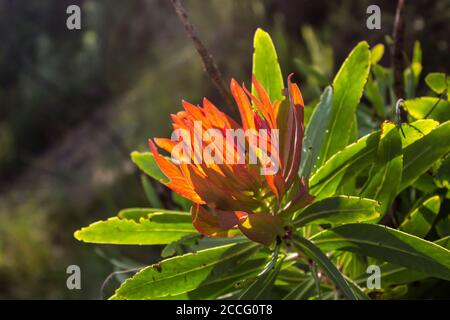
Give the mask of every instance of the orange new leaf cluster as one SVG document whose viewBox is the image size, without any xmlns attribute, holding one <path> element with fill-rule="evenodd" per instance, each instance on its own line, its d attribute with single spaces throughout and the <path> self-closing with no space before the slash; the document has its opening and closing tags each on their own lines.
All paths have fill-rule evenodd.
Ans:
<svg viewBox="0 0 450 320">
<path fill-rule="evenodd" d="M 170 153 L 179 142 L 168 139 L 158 138 L 149 141 L 150 148 L 160 169 L 169 180 L 165 185 L 193 202 L 191 212 L 194 226 L 202 234 L 212 237 L 228 237 L 242 233 L 250 239 L 268 246 L 278 237 L 283 237 L 285 222 L 278 214 L 281 210 L 301 208 L 312 202 L 313 198 L 308 192 L 306 182 L 298 176 L 301 158 L 304 129 L 304 102 L 298 86 L 290 80 L 292 75 L 288 77 L 288 88 L 285 101 L 271 101 L 264 87 L 253 77 L 252 82 L 258 96 L 252 95 L 245 87 L 240 85 L 233 79 L 230 85 L 231 91 L 239 109 L 241 120 L 241 125 L 222 112 L 207 99 L 203 99 L 203 106 L 195 106 L 185 101 L 182 103 L 184 110 L 172 115 L 173 129 L 185 129 L 192 135 L 189 148 L 194 157 L 200 157 L 198 148 L 195 144 L 195 123 L 201 122 L 202 130 L 219 129 L 223 134 L 221 145 L 215 150 L 220 150 L 222 159 L 218 164 L 199 161 L 187 163 L 181 159 L 169 159 L 159 154 L 156 146 Z M 251 141 L 246 141 L 246 146 L 238 145 L 225 136 L 226 129 L 242 129 L 257 132 L 261 129 L 278 130 L 279 138 L 277 142 L 269 140 L 266 152 L 279 162 L 279 169 L 271 174 L 262 175 L 259 170 L 267 165 L 261 162 L 235 161 L 227 164 L 227 159 L 242 156 L 247 159 L 252 148 Z M 240 155 L 237 149 L 244 152 Z"/>
</svg>

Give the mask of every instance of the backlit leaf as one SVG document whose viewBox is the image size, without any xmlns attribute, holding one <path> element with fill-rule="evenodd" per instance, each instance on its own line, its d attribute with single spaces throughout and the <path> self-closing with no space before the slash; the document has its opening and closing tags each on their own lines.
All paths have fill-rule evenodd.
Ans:
<svg viewBox="0 0 450 320">
<path fill-rule="evenodd" d="M 251 257 L 257 248 L 256 244 L 247 242 L 222 246 L 170 258 L 159 263 L 145 268 L 131 278 L 125 281 L 115 293 L 115 298 L 126 299 L 151 299 L 177 295 L 194 290 L 201 285 L 204 286 L 215 281 L 226 274 L 229 274 L 235 268 Z"/>
<path fill-rule="evenodd" d="M 328 229 L 312 237 L 311 240 L 320 248 L 325 251 L 334 250 L 340 250 L 349 251 L 372 257 L 430 275 L 443 279 L 450 280 L 450 251 L 436 244 L 388 227 L 373 224 L 360 223 L 356 224 L 347 224 Z"/>
</svg>

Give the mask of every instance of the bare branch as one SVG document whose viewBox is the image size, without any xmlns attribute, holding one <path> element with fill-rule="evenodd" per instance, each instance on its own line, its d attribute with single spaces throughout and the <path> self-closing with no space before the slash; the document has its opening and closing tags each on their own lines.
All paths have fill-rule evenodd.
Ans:
<svg viewBox="0 0 450 320">
<path fill-rule="evenodd" d="M 171 0 L 176 12 L 186 31 L 188 35 L 191 39 L 197 51 L 201 58 L 206 72 L 215 86 L 216 87 L 227 104 L 229 110 L 234 116 L 236 111 L 233 107 L 233 104 L 231 98 L 230 93 L 223 79 L 220 71 L 212 56 L 207 49 L 198 36 L 196 32 L 195 28 L 189 19 L 186 11 L 180 1 L 181 0 Z"/>
<path fill-rule="evenodd" d="M 396 96 L 395 100 L 403 97 L 404 93 L 403 77 L 404 63 L 404 59 L 403 55 L 404 49 L 404 27 L 405 29 L 404 14 L 405 0 L 398 0 L 394 24 L 393 34 L 392 57 L 392 65 L 394 80 L 394 92 Z M 403 106 L 400 106 L 400 118 L 402 122 L 407 122 L 407 113 Z"/>
</svg>

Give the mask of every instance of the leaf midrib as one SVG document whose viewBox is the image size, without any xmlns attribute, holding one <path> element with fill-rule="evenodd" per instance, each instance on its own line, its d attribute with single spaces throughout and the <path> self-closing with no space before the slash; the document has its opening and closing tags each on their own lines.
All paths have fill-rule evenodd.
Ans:
<svg viewBox="0 0 450 320">
<path fill-rule="evenodd" d="M 352 241 L 358 243 L 371 245 L 377 247 L 381 246 L 380 245 L 379 243 L 366 240 L 362 240 L 357 238 L 346 237 L 344 238 L 329 238 L 321 240 L 314 241 L 314 239 L 310 239 L 317 245 L 322 244 L 329 242 L 343 242 Z M 436 262 L 433 258 L 426 255 L 425 256 L 400 249 L 397 247 L 389 246 L 391 245 L 382 244 L 382 247 L 385 248 L 391 249 L 392 251 L 396 251 L 401 252 L 408 255 L 417 257 L 425 260 L 429 260 L 436 263 Z M 441 265 L 440 263 L 437 264 Z"/>
<path fill-rule="evenodd" d="M 303 218 L 300 219 L 294 223 L 295 226 L 301 225 L 301 221 L 302 222 L 305 220 L 309 220 L 307 219 L 311 217 L 315 217 L 318 215 L 332 213 L 334 212 L 339 213 L 350 213 L 360 211 L 367 211 L 371 209 L 369 208 L 353 208 L 351 209 L 340 210 L 332 209 L 324 210 L 315 212 L 308 215 Z M 370 211 L 373 212 L 373 210 Z"/>
<path fill-rule="evenodd" d="M 326 176 L 315 184 L 310 187 L 312 189 L 318 185 L 322 184 L 322 185 L 315 194 L 320 194 L 325 187 L 331 182 L 332 182 L 337 175 L 341 173 L 356 162 L 367 155 L 368 154 L 372 152 L 376 149 L 376 146 L 373 146 L 373 147 L 369 149 L 364 153 L 362 153 L 351 161 L 346 161 L 346 165 L 341 165 L 338 170 L 334 170 L 332 174 Z M 334 158 L 334 156 L 327 160 L 323 166 L 324 166 L 330 161 Z M 318 171 L 315 173 L 317 174 L 320 172 Z M 337 152 L 336 157 L 338 154 Z"/>
<path fill-rule="evenodd" d="M 195 267 L 189 270 L 166 277 L 150 281 L 146 281 L 130 288 L 125 291 L 129 293 L 135 291 L 140 288 L 147 285 L 156 283 L 185 275 L 189 273 L 208 268 L 218 264 L 235 257 L 239 255 L 256 247 L 257 245 L 255 244 L 233 254 L 226 257 L 226 259 L 216 260 L 212 262 L 200 265 L 202 266 Z M 153 266 L 149 266 L 141 271 L 141 273 L 152 268 L 153 270 Z M 120 287 L 116 292 L 117 296 L 121 296 L 120 291 Z M 126 281 L 133 281 L 132 278 Z M 181 295 L 182 292 L 176 293 Z M 157 296 L 162 298 L 164 296 Z M 122 285 L 126 285 L 126 282 L 125 283 Z M 228 247 L 232 248 L 233 246 Z M 190 290 L 188 290 L 184 292 L 186 292 Z M 137 274 L 136 276 L 140 273 Z"/>
</svg>

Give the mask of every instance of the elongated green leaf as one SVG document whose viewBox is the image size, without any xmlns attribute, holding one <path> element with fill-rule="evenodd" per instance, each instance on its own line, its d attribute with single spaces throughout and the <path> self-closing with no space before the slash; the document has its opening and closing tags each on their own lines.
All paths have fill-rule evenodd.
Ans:
<svg viewBox="0 0 450 320">
<path fill-rule="evenodd" d="M 402 128 L 405 136 L 401 135 L 402 141 L 402 145 L 403 149 L 404 149 L 413 143 L 429 133 L 439 125 L 437 121 L 430 119 L 422 119 L 424 120 L 419 120 L 409 124 L 408 123 L 402 124 Z"/>
<path fill-rule="evenodd" d="M 167 258 L 171 256 L 175 255 L 182 245 L 188 245 L 198 243 L 199 240 L 203 237 L 201 234 L 197 233 L 193 233 L 185 236 L 175 241 L 170 243 L 165 246 L 161 253 L 161 257 L 163 258 Z"/>
<path fill-rule="evenodd" d="M 445 188 L 450 189 L 450 155 L 448 155 L 442 162 L 434 178 L 435 184 L 441 188 Z"/>
<path fill-rule="evenodd" d="M 402 154 L 402 144 L 399 130 L 392 123 L 384 123 L 382 126 L 382 132 L 379 143 L 375 161 L 371 169 L 367 182 L 363 188 L 361 195 L 363 197 L 374 199 L 380 202 L 380 213 L 385 214 L 396 194 L 401 181 L 402 165 L 403 161 Z"/>
<path fill-rule="evenodd" d="M 319 168 L 311 178 L 309 183 L 311 193 L 320 199 L 334 195 L 344 180 L 344 178 L 350 178 L 355 176 L 362 170 L 366 168 L 371 164 L 376 153 L 380 132 L 375 132 L 360 139 L 356 142 L 348 146 L 329 159 L 323 166 Z"/>
<path fill-rule="evenodd" d="M 380 272 L 381 286 L 384 288 L 394 285 L 407 283 L 424 279 L 429 277 L 427 274 L 409 269 L 389 263 L 384 263 L 379 266 L 381 273 Z M 365 273 L 360 276 L 355 282 L 362 284 L 367 284 L 367 279 L 370 274 Z"/>
<path fill-rule="evenodd" d="M 284 99 L 282 91 L 284 87 L 282 73 L 279 65 L 276 51 L 270 35 L 262 29 L 258 28 L 254 36 L 253 72 L 256 78 L 265 88 L 272 102 L 276 100 L 280 101 Z M 256 89 L 252 86 L 252 95 L 257 96 Z"/>
<path fill-rule="evenodd" d="M 314 294 L 315 290 L 315 282 L 313 279 L 309 279 L 302 282 L 295 287 L 284 297 L 283 296 L 283 300 L 305 300 Z"/>
<path fill-rule="evenodd" d="M 364 255 L 369 256 L 430 275 L 449 280 L 450 278 L 450 251 L 438 245 L 400 231 L 383 226 L 363 223 L 357 224 L 347 224 L 326 230 L 312 237 L 312 241 L 323 250 L 327 251 L 332 250 L 341 250 L 355 252 Z"/>
<path fill-rule="evenodd" d="M 279 274 L 276 281 L 291 284 L 298 284 L 304 281 L 305 280 L 310 278 L 310 275 L 309 275 L 302 270 L 310 268 L 307 264 L 301 261 L 293 261 L 294 263 L 293 265 L 289 265 L 285 267 L 283 265 L 283 267 Z M 299 265 L 295 265 L 296 262 Z M 302 269 L 300 267 L 301 265 Z"/>
<path fill-rule="evenodd" d="M 447 214 L 447 216 L 445 216 L 436 223 L 436 230 L 439 236 L 444 237 L 450 236 L 450 214 Z"/>
<path fill-rule="evenodd" d="M 389 263 L 384 263 L 380 265 L 381 273 L 380 277 L 382 281 L 381 282 L 382 287 L 387 287 L 392 285 L 409 283 L 415 281 L 425 279 L 429 277 L 426 273 L 415 271 L 399 266 Z M 434 242 L 434 243 L 447 249 L 450 249 L 450 236 L 438 240 Z M 365 284 L 367 281 L 368 274 L 364 272 L 354 281 L 359 284 Z"/>
<path fill-rule="evenodd" d="M 170 221 L 179 217 L 179 215 L 189 216 L 190 218 L 190 213 L 188 212 L 172 210 L 156 208 L 129 208 L 121 210 L 118 214 L 118 217 L 124 219 L 131 219 L 139 222 L 141 218 L 148 218 L 149 214 L 156 213 L 163 213 L 167 214 L 163 216 L 158 216 L 159 220 L 164 219 L 170 219 Z M 186 217 L 180 217 L 181 221 L 187 221 Z"/>
<path fill-rule="evenodd" d="M 411 65 L 406 68 L 403 75 L 404 79 L 404 82 L 406 98 L 410 99 L 415 96 L 415 91 L 418 84 L 420 75 L 422 70 L 422 52 L 420 42 L 415 41 L 413 51 L 413 57 Z M 401 97 L 396 97 L 399 98 Z"/>
<path fill-rule="evenodd" d="M 426 115 L 428 119 L 433 119 L 440 122 L 444 122 L 450 120 L 450 102 L 444 99 L 440 99 L 436 97 L 421 97 L 416 99 L 406 100 L 404 103 L 406 109 L 411 116 L 417 119 L 423 119 Z"/>
<path fill-rule="evenodd" d="M 378 218 L 380 215 L 378 211 L 379 205 L 377 201 L 357 197 L 343 196 L 335 196 L 314 202 L 294 217 L 293 224 L 296 227 L 300 227 L 309 224 L 334 224 L 332 225 L 371 220 Z"/>
<path fill-rule="evenodd" d="M 350 252 L 343 252 L 337 257 L 337 262 L 339 269 L 343 271 L 343 273 L 347 275 L 352 278 L 354 278 L 360 275 L 366 271 L 367 266 L 367 262 L 365 258 L 361 255 Z"/>
<path fill-rule="evenodd" d="M 376 82 L 369 76 L 366 86 L 365 94 L 372 104 L 374 106 L 375 110 L 380 117 L 384 117 L 385 115 L 385 110 L 384 99 L 382 95 L 381 90 L 377 82 Z"/>
<path fill-rule="evenodd" d="M 450 77 L 446 76 L 446 74 L 444 73 L 430 73 L 425 77 L 425 81 L 428 86 L 436 93 L 438 94 L 442 94 L 450 85 Z"/>
<path fill-rule="evenodd" d="M 385 49 L 383 44 L 376 44 L 371 50 L 371 62 L 372 64 L 376 64 L 380 61 L 384 54 Z"/>
<path fill-rule="evenodd" d="M 197 288 L 191 291 L 176 295 L 162 297 L 156 299 L 161 299 L 165 300 L 169 299 L 178 300 L 194 300 L 215 299 L 230 292 L 240 288 L 242 283 L 247 279 L 256 276 L 263 268 L 265 263 L 267 263 L 267 255 L 263 256 L 258 253 L 232 270 L 232 272 L 218 277 L 216 280 L 208 281 L 199 285 Z"/>
<path fill-rule="evenodd" d="M 78 240 L 91 243 L 95 243 L 147 245 L 166 244 L 179 239 L 189 234 L 198 232 L 193 228 L 191 217 L 188 215 L 180 214 L 154 213 L 148 215 L 146 219 L 142 217 L 137 221 L 133 219 L 127 219 L 111 218 L 107 220 L 94 223 L 75 232 L 74 236 Z"/>
<path fill-rule="evenodd" d="M 148 152 L 143 152 L 133 151 L 131 154 L 131 159 L 138 167 L 138 168 L 151 177 L 159 181 L 168 181 L 167 177 L 162 173 L 157 164 L 152 153 Z"/>
<path fill-rule="evenodd" d="M 348 180 L 355 177 L 363 170 L 373 163 L 377 151 L 380 134 L 381 132 L 377 131 L 363 137 L 356 142 L 348 146 L 336 154 L 331 158 L 313 174 L 309 182 L 311 193 L 319 199 L 337 194 L 340 187 Z M 410 124 L 401 125 L 406 137 L 401 136 L 402 144 L 404 150 L 408 147 L 433 131 L 439 125 L 436 121 L 429 119 L 425 120 L 419 120 Z"/>
<path fill-rule="evenodd" d="M 420 74 L 422 70 L 422 66 L 421 63 L 412 63 L 404 72 L 403 76 L 404 80 L 405 88 L 406 99 L 410 99 L 414 97 L 416 93 L 416 88 L 418 84 Z"/>
<path fill-rule="evenodd" d="M 370 66 L 370 53 L 368 44 L 365 42 L 360 42 L 352 51 L 343 64 L 337 74 L 333 82 L 333 104 L 330 122 L 328 126 L 328 134 L 322 146 L 321 154 L 318 163 L 318 168 L 336 153 L 341 150 L 351 142 L 352 133 L 351 129 L 356 125 L 354 122 L 354 115 L 358 104 L 362 95 L 364 86 L 368 77 Z"/>
<path fill-rule="evenodd" d="M 177 295 L 194 290 L 200 286 L 208 285 L 222 276 L 230 273 L 235 268 L 246 261 L 257 249 L 257 244 L 247 242 L 212 248 L 164 260 L 158 264 L 147 267 L 123 283 L 120 288 L 116 290 L 115 298 L 126 299 L 151 299 Z"/>
<path fill-rule="evenodd" d="M 424 192 L 422 193 L 428 194 L 433 193 L 437 188 L 437 186 L 433 180 L 433 178 L 430 174 L 426 173 L 421 176 L 414 182 L 412 186 L 418 190 Z"/>
<path fill-rule="evenodd" d="M 157 208 L 162 208 L 163 206 L 156 192 L 150 182 L 148 177 L 144 175 L 141 175 L 141 183 L 148 201 L 151 206 Z"/>
<path fill-rule="evenodd" d="M 270 293 L 274 283 L 283 263 L 284 258 L 278 258 L 274 265 L 268 270 L 257 276 L 256 280 L 251 283 L 242 293 L 239 297 L 239 300 L 259 300 L 266 299 L 270 298 Z"/>
<path fill-rule="evenodd" d="M 440 197 L 436 195 L 427 199 L 417 208 L 408 214 L 403 222 L 400 226 L 399 229 L 410 234 L 417 236 L 422 238 L 426 236 L 430 230 L 436 217 L 439 212 L 441 202 Z"/>
<path fill-rule="evenodd" d="M 311 172 L 316 171 L 312 169 L 314 167 L 321 149 L 322 142 L 327 134 L 326 129 L 329 122 L 331 112 L 333 92 L 332 91 L 332 87 L 328 86 L 324 91 L 317 106 L 315 107 L 307 127 L 306 126 L 305 135 L 303 141 L 303 146 L 300 170 L 300 175 L 309 178 Z"/>
<path fill-rule="evenodd" d="M 192 202 L 186 198 L 175 192 L 172 192 L 172 199 L 176 205 L 177 204 L 182 210 L 189 211 L 192 205 Z"/>
<path fill-rule="evenodd" d="M 357 283 L 348 277 L 344 274 L 344 277 L 347 282 L 356 296 L 358 300 L 370 300 L 370 298 Z"/>
<path fill-rule="evenodd" d="M 414 43 L 413 52 L 412 62 L 415 63 L 420 63 L 422 62 L 422 58 L 423 54 L 422 55 L 422 50 L 420 42 L 416 40 Z"/>
<path fill-rule="evenodd" d="M 381 66 L 377 64 L 372 64 L 372 71 L 373 75 L 378 87 L 383 100 L 383 104 L 386 105 L 386 98 L 388 89 L 393 83 L 392 75 L 392 71 Z"/>
<path fill-rule="evenodd" d="M 314 30 L 311 26 L 307 25 L 303 25 L 301 29 L 302 36 L 305 42 L 310 57 L 312 61 L 312 65 L 317 69 L 325 76 L 329 76 L 333 70 L 334 59 L 333 58 L 333 51 L 332 47 L 328 44 L 323 43 L 316 34 Z"/>
<path fill-rule="evenodd" d="M 450 121 L 447 121 L 436 128 L 422 138 L 416 141 L 403 150 L 403 169 L 402 181 L 399 190 L 400 191 L 404 189 L 410 185 L 429 169 L 434 163 L 445 155 L 450 151 L 450 143 L 446 143 L 450 140 Z"/>
<path fill-rule="evenodd" d="M 294 242 L 294 246 L 299 250 L 315 261 L 318 265 L 328 276 L 342 291 L 346 298 L 352 300 L 356 300 L 356 297 L 349 285 L 337 268 L 333 264 L 325 254 L 314 244 L 308 240 L 304 238 L 300 237 L 295 237 Z"/>
<path fill-rule="evenodd" d="M 328 83 L 329 83 L 328 79 L 324 76 L 318 68 L 313 65 L 304 62 L 300 59 L 297 58 L 293 60 L 295 64 L 301 73 L 303 75 L 307 75 L 309 76 L 316 81 L 319 86 L 324 86 Z"/>
</svg>

